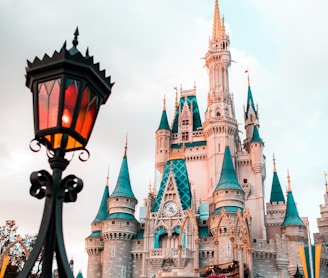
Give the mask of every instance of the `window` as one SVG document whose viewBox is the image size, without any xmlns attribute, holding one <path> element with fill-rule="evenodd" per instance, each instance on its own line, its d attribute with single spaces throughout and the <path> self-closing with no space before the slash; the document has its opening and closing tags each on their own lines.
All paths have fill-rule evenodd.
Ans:
<svg viewBox="0 0 328 278">
<path fill-rule="evenodd" d="M 183 119 L 182 121 L 182 125 L 185 126 L 189 125 L 189 120 L 187 119 Z"/>
<path fill-rule="evenodd" d="M 188 141 L 189 139 L 189 133 L 187 132 L 182 132 L 182 141 Z"/>
</svg>

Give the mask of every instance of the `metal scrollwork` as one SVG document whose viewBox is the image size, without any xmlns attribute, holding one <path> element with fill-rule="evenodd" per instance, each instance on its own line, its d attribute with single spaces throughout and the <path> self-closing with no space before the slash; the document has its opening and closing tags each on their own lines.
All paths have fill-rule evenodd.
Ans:
<svg viewBox="0 0 328 278">
<path fill-rule="evenodd" d="M 31 174 L 30 178 L 31 184 L 30 191 L 30 195 L 37 198 L 37 199 L 41 199 L 45 197 L 46 193 L 46 187 L 51 184 L 52 184 L 52 178 L 50 174 L 45 170 L 40 170 L 42 171 L 36 171 Z"/>
<path fill-rule="evenodd" d="M 61 181 L 61 187 L 62 185 L 65 189 L 64 203 L 65 202 L 75 202 L 77 198 L 77 194 L 81 191 L 83 187 L 83 183 L 82 179 L 79 178 L 74 175 L 70 175 L 66 177 Z"/>
<path fill-rule="evenodd" d="M 90 154 L 88 150 L 87 149 L 83 149 L 79 155 L 79 160 L 83 162 L 87 161 L 90 157 Z"/>
<path fill-rule="evenodd" d="M 35 152 L 39 152 L 41 149 L 41 144 L 38 140 L 34 138 L 34 139 L 31 140 L 29 146 L 31 151 Z"/>
</svg>

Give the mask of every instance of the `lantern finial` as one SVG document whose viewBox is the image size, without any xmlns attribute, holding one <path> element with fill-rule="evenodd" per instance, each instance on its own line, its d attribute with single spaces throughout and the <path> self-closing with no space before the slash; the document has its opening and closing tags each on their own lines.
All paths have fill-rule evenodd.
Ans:
<svg viewBox="0 0 328 278">
<path fill-rule="evenodd" d="M 78 38 L 79 34 L 78 27 L 76 27 L 76 29 L 74 33 L 74 38 L 72 42 L 74 48 L 75 47 L 78 45 Z"/>
</svg>

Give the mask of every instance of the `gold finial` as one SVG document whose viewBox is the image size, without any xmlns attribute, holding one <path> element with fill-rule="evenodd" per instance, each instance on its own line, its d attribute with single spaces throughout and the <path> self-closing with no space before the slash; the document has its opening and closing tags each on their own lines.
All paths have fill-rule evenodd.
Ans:
<svg viewBox="0 0 328 278">
<path fill-rule="evenodd" d="M 327 176 L 328 175 L 325 171 L 324 174 L 325 180 L 326 194 L 328 194 L 328 189 Z"/>
<path fill-rule="evenodd" d="M 273 172 L 277 172 L 276 167 L 276 159 L 274 153 L 273 154 L 273 164 L 274 168 L 273 166 Z"/>
<path fill-rule="evenodd" d="M 212 39 L 214 41 L 218 41 L 220 38 L 221 25 L 220 12 L 219 7 L 218 0 L 216 0 L 215 3 L 214 20 L 213 24 Z"/>
<path fill-rule="evenodd" d="M 108 164 L 108 168 L 106 180 L 106 185 L 108 188 L 109 184 L 109 166 Z"/>
<path fill-rule="evenodd" d="M 292 191 L 291 188 L 290 174 L 288 169 L 287 171 L 287 179 L 288 183 L 287 192 L 291 192 Z"/>
<path fill-rule="evenodd" d="M 127 157 L 127 153 L 128 139 L 128 134 L 127 132 L 126 137 L 125 148 L 124 157 Z"/>
<path fill-rule="evenodd" d="M 163 111 L 166 111 L 166 97 L 164 93 L 163 106 Z"/>
<path fill-rule="evenodd" d="M 245 74 L 247 74 L 248 86 L 249 88 L 250 86 L 250 77 L 248 67 L 245 71 Z"/>
<path fill-rule="evenodd" d="M 174 87 L 174 88 L 176 92 L 175 106 L 176 110 L 178 107 L 178 91 L 177 87 Z"/>
<path fill-rule="evenodd" d="M 196 96 L 196 81 L 194 81 L 194 93 Z"/>
</svg>

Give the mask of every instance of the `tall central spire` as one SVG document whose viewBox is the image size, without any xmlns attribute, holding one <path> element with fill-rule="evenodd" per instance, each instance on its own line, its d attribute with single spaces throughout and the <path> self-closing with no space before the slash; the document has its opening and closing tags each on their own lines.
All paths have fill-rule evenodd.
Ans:
<svg viewBox="0 0 328 278">
<path fill-rule="evenodd" d="M 221 22 L 219 6 L 218 0 L 216 0 L 215 3 L 214 20 L 213 25 L 212 40 L 215 41 L 219 41 L 220 37 L 221 29 Z"/>
</svg>

